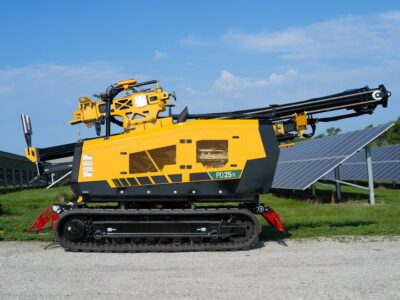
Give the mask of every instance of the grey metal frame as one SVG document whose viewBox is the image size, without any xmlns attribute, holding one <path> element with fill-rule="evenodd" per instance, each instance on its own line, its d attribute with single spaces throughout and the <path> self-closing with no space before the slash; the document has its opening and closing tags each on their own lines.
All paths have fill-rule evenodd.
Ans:
<svg viewBox="0 0 400 300">
<path fill-rule="evenodd" d="M 302 142 L 291 148 L 287 148 L 282 150 L 277 170 L 278 177 L 274 178 L 273 188 L 278 189 L 304 190 L 310 187 L 313 195 L 316 196 L 315 184 L 320 182 L 321 179 L 332 181 L 336 188 L 336 198 L 339 202 L 342 198 L 341 189 L 341 185 L 348 185 L 369 190 L 369 202 L 371 205 L 375 204 L 375 198 L 371 154 L 370 148 L 368 148 L 368 144 L 389 129 L 394 124 L 386 124 L 371 128 L 347 133 L 332 137 L 328 137 L 321 139 Z M 368 173 L 368 187 L 361 186 L 343 181 L 341 177 L 340 166 L 361 149 L 365 149 L 365 156 Z M 327 173 L 331 176 L 326 177 Z"/>
</svg>

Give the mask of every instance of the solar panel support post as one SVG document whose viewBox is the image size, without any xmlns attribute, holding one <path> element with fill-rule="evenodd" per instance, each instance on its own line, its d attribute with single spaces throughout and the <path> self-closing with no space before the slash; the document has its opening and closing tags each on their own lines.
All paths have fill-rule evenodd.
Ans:
<svg viewBox="0 0 400 300">
<path fill-rule="evenodd" d="M 7 192 L 8 186 L 7 170 L 4 166 L 3 171 L 3 177 L 4 191 Z"/>
<path fill-rule="evenodd" d="M 311 185 L 312 196 L 315 198 L 316 198 L 316 184 L 315 183 Z"/>
<path fill-rule="evenodd" d="M 29 188 L 30 187 L 29 178 L 30 177 L 29 174 L 30 173 L 29 169 L 26 169 L 25 173 L 26 171 L 26 187 Z"/>
<path fill-rule="evenodd" d="M 336 188 L 336 199 L 338 202 L 342 200 L 341 189 L 341 185 L 339 181 L 340 181 L 340 175 L 339 166 L 337 166 L 334 170 L 335 176 L 335 180 L 336 180 L 335 184 Z"/>
<path fill-rule="evenodd" d="M 375 202 L 374 183 L 373 177 L 372 162 L 371 155 L 371 151 L 370 147 L 366 146 L 365 149 L 366 159 L 367 173 L 368 177 L 369 195 L 369 204 L 374 206 Z"/>
<path fill-rule="evenodd" d="M 338 181 L 340 184 L 345 185 L 351 186 L 354 187 L 361 189 L 369 190 L 369 187 L 365 187 L 360 185 L 355 184 L 341 180 L 334 180 L 328 179 L 329 180 L 334 181 L 332 182 L 336 182 Z M 322 184 L 321 182 L 318 183 Z"/>
<path fill-rule="evenodd" d="M 48 189 L 55 185 L 59 182 L 61 181 L 72 173 L 72 171 L 70 171 L 68 172 L 58 179 L 50 184 L 50 185 L 45 188 Z"/>
<path fill-rule="evenodd" d="M 13 188 L 15 191 L 16 187 L 16 178 L 15 169 L 11 169 L 12 175 L 12 182 Z"/>
<path fill-rule="evenodd" d="M 20 185 L 20 189 L 23 189 L 23 180 L 22 171 L 23 170 L 19 169 L 19 177 Z"/>
</svg>

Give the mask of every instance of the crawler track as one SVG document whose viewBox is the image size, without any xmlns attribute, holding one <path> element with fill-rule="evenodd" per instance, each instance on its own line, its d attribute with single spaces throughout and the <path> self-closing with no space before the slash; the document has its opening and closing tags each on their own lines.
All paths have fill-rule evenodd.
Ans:
<svg viewBox="0 0 400 300">
<path fill-rule="evenodd" d="M 60 245 L 68 251 L 103 252 L 169 252 L 192 251 L 219 251 L 242 250 L 248 249 L 257 241 L 260 230 L 260 226 L 254 214 L 247 210 L 235 208 L 201 209 L 112 209 L 90 208 L 79 208 L 66 211 L 60 215 L 55 227 L 55 236 Z"/>
</svg>

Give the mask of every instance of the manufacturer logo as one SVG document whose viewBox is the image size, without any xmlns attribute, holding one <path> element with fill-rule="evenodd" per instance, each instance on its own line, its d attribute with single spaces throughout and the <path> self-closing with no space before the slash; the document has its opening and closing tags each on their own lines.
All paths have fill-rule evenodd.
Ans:
<svg viewBox="0 0 400 300">
<path fill-rule="evenodd" d="M 208 172 L 209 175 L 212 180 L 231 179 L 233 179 L 240 178 L 241 174 L 241 170 L 231 170 L 229 171 L 222 171 L 212 172 Z"/>
</svg>

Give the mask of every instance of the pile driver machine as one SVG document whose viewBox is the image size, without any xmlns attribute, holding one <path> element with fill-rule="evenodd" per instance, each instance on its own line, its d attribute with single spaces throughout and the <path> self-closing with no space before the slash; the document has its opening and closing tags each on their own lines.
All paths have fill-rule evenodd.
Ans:
<svg viewBox="0 0 400 300">
<path fill-rule="evenodd" d="M 79 109 L 74 112 L 74 119 L 68 123 L 73 125 L 83 123 L 96 129 L 97 137 L 48 148 L 34 148 L 31 141 L 32 130 L 29 117 L 24 114 L 22 118 L 25 137 L 27 142 L 26 157 L 37 165 L 39 174 L 43 173 L 46 162 L 53 159 L 74 156 L 71 177 L 72 188 L 75 198 L 71 205 L 54 205 L 54 213 L 60 215 L 54 226 L 55 237 L 62 247 L 71 251 L 113 251 L 117 252 L 150 251 L 242 250 L 250 248 L 257 240 L 261 229 L 256 214 L 262 215 L 279 230 L 284 231 L 278 216 L 271 208 L 260 205 L 258 196 L 270 190 L 281 147 L 288 146 L 295 136 L 312 137 L 318 122 L 328 122 L 373 113 L 378 105 L 386 107 L 390 94 L 382 84 L 376 88 L 363 87 L 328 96 L 281 105 L 272 105 L 264 108 L 205 114 L 190 114 L 187 108 L 177 115 L 171 113 L 171 98 L 176 98 L 175 94 L 164 91 L 157 81 L 138 82 L 132 79 L 118 82 L 108 87 L 104 93 L 96 95 L 98 102 L 86 97 L 79 97 Z M 121 132 L 111 134 L 111 123 L 121 127 Z M 333 111 L 339 111 L 322 118 L 318 116 Z M 100 133 L 104 125 L 105 135 Z"/>
</svg>

